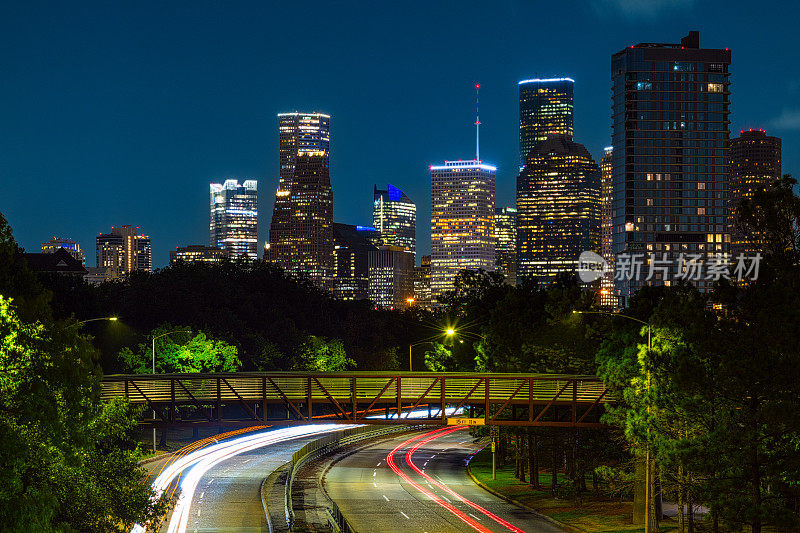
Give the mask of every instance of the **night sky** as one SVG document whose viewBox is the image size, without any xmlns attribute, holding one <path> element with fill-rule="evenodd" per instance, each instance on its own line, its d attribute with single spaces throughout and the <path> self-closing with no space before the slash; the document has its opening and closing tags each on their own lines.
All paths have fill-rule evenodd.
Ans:
<svg viewBox="0 0 800 533">
<path fill-rule="evenodd" d="M 169 251 L 179 245 L 209 243 L 209 182 L 233 177 L 259 179 L 259 253 L 267 236 L 277 181 L 277 112 L 318 110 L 331 115 L 331 171 L 336 222 L 371 224 L 372 185 L 391 183 L 403 189 L 418 205 L 418 250 L 429 252 L 430 163 L 474 157 L 474 82 L 481 82 L 481 159 L 498 167 L 497 205 L 513 205 L 518 153 L 517 81 L 533 77 L 568 76 L 575 79 L 575 136 L 598 160 L 610 139 L 610 55 L 637 42 L 677 42 L 690 30 L 700 30 L 701 47 L 732 49 L 732 132 L 756 126 L 783 138 L 783 171 L 800 174 L 800 74 L 796 38 L 800 6 L 794 2 L 657 0 L 590 0 L 571 2 L 488 2 L 72 2 L 5 1 L 0 8 L 0 210 L 13 226 L 16 239 L 29 251 L 39 251 L 39 244 L 54 235 L 73 237 L 87 251 L 87 265 L 95 265 L 94 236 L 114 225 L 135 224 L 152 238 L 154 267 L 166 266 Z"/>
</svg>

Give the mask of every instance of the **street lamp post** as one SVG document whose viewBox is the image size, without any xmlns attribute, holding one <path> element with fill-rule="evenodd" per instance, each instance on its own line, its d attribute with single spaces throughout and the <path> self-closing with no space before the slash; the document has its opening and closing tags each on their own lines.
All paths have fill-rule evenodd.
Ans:
<svg viewBox="0 0 800 533">
<path fill-rule="evenodd" d="M 412 348 L 415 346 L 425 344 L 430 344 L 435 345 L 435 341 L 427 340 L 426 341 L 422 341 L 415 343 L 409 345 L 409 372 L 413 371 L 412 366 Z M 451 336 L 455 334 L 455 330 L 452 328 L 447 328 L 444 333 L 448 336 Z"/>
<path fill-rule="evenodd" d="M 646 445 L 645 506 L 645 533 L 651 533 L 653 529 L 658 529 L 653 527 L 655 516 L 653 486 L 654 478 L 651 465 L 651 451 L 649 441 L 649 422 L 647 429 L 648 435 L 648 441 Z M 624 318 L 638 322 L 648 327 L 647 353 L 649 357 L 652 347 L 652 327 L 651 323 L 631 316 L 618 313 L 605 312 L 601 311 L 581 311 L 573 310 L 573 314 L 598 314 Z M 649 368 L 646 369 L 647 379 L 647 389 L 649 392 L 651 385 L 651 374 Z M 649 417 L 650 411 L 650 402 L 648 397 L 647 411 Z"/>
<path fill-rule="evenodd" d="M 152 337 L 152 372 L 155 376 L 155 340 L 162 337 L 176 333 L 192 333 L 187 330 L 177 330 L 175 331 L 169 332 L 156 336 Z M 156 429 L 154 424 L 153 429 L 153 453 L 157 452 L 156 451 Z M 153 408 L 153 415 L 154 423 L 156 416 L 156 412 Z"/>
</svg>

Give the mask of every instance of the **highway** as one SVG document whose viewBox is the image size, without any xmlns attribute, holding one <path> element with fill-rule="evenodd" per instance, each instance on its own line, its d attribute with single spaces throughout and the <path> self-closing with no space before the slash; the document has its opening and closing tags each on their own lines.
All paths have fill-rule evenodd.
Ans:
<svg viewBox="0 0 800 533">
<path fill-rule="evenodd" d="M 508 503 L 483 490 L 471 481 L 465 470 L 466 460 L 478 450 L 466 429 L 444 428 L 409 436 L 408 434 L 373 444 L 334 463 L 325 475 L 324 487 L 356 531 L 388 533 L 418 532 L 422 533 L 449 532 L 529 532 L 548 533 L 563 531 L 532 513 Z"/>
<path fill-rule="evenodd" d="M 171 491 L 178 482 L 183 492 L 174 510 L 159 528 L 159 532 L 169 533 L 234 531 L 244 533 L 268 531 L 259 489 L 262 480 L 276 468 L 291 459 L 291 455 L 305 444 L 327 432 L 340 430 L 351 426 L 319 424 L 282 429 L 271 429 L 250 433 L 183 454 L 178 454 L 147 466 L 152 473 L 150 479 L 155 488 Z M 142 528 L 136 527 L 133 533 L 142 533 Z"/>
</svg>

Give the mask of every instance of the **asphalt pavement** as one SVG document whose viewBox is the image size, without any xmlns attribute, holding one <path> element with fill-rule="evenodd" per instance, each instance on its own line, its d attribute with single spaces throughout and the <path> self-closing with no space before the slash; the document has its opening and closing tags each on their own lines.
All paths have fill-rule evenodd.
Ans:
<svg viewBox="0 0 800 533">
<path fill-rule="evenodd" d="M 518 531 L 548 533 L 564 531 L 539 516 L 509 503 L 485 491 L 473 483 L 466 472 L 466 461 L 480 448 L 464 428 L 424 442 L 429 436 L 406 442 L 416 436 L 407 434 L 375 443 L 334 463 L 324 476 L 324 488 L 336 503 L 355 531 L 370 533 L 418 532 L 423 533 L 491 531 L 496 532 Z M 417 445 L 410 460 L 421 472 L 416 472 L 406 461 L 409 451 Z M 386 464 L 389 455 L 394 465 Z"/>
</svg>

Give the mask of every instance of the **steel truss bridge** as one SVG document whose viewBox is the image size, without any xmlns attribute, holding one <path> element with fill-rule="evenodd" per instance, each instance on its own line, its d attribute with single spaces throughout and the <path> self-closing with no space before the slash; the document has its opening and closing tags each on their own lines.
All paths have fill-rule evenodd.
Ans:
<svg viewBox="0 0 800 533">
<path fill-rule="evenodd" d="M 324 372 L 310 373 L 288 372 L 243 372 L 238 373 L 111 375 L 103 377 L 101 396 L 104 400 L 126 398 L 133 404 L 146 405 L 155 415 L 140 421 L 142 425 L 160 427 L 253 425 L 267 423 L 288 423 L 333 422 L 367 424 L 407 424 L 409 412 L 427 408 L 428 418 L 413 418 L 413 424 L 447 425 L 444 408 L 464 408 L 463 418 L 468 416 L 476 423 L 491 425 L 600 428 L 608 427 L 598 421 L 605 404 L 615 401 L 601 380 L 591 376 L 540 374 L 418 373 L 402 372 Z"/>
</svg>

